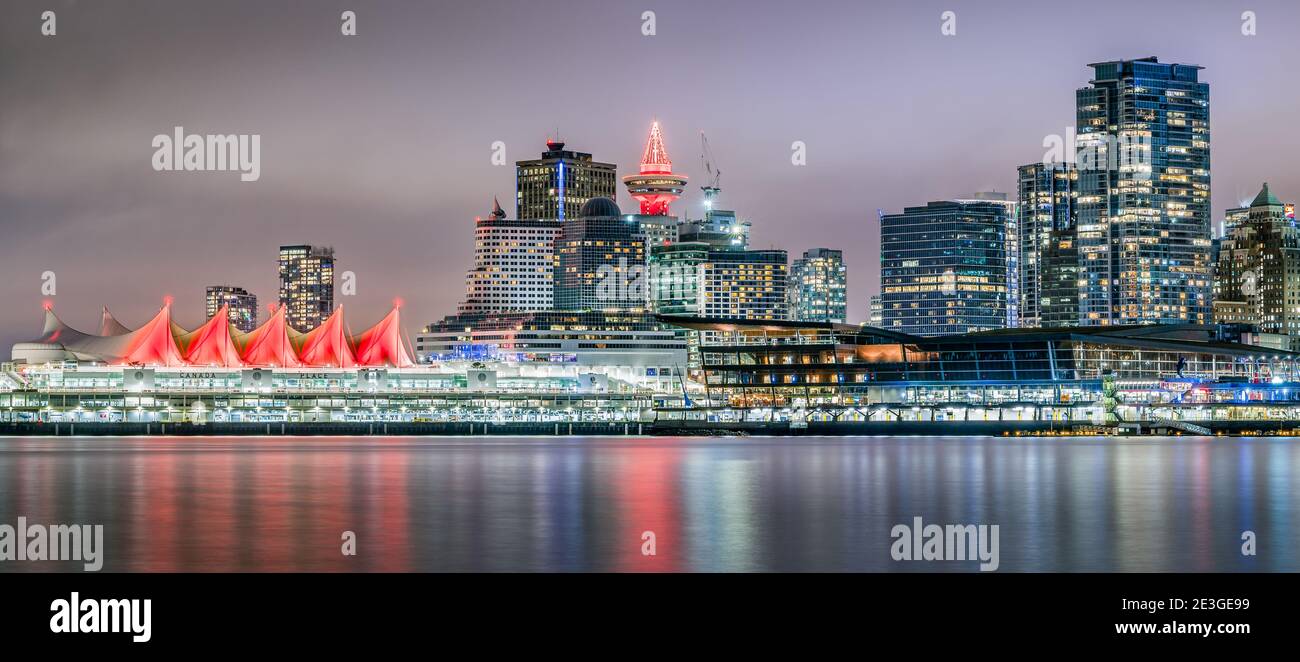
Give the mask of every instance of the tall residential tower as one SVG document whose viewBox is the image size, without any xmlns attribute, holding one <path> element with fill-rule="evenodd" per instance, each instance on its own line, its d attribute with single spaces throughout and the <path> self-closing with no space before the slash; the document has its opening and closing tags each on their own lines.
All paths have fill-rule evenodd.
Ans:
<svg viewBox="0 0 1300 662">
<path fill-rule="evenodd" d="M 1211 322 L 1211 263 L 1209 85 L 1199 80 L 1200 66 L 1161 63 L 1154 57 L 1091 64 L 1094 74 L 1089 86 L 1076 91 L 1078 194 L 1079 316 L 1083 325 L 1206 323 Z"/>
</svg>

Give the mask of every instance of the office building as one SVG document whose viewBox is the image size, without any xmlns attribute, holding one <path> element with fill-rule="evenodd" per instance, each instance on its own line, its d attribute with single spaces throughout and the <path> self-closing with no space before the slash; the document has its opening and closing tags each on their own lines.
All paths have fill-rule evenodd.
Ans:
<svg viewBox="0 0 1300 662">
<path fill-rule="evenodd" d="M 987 201 L 965 202 L 943 201 L 930 203 L 922 207 L 907 207 L 902 213 L 881 215 L 881 287 L 883 328 L 924 336 L 946 335 L 1007 327 L 1006 205 Z"/>
<path fill-rule="evenodd" d="M 547 150 L 537 159 L 516 162 L 517 195 L 516 219 L 566 219 L 578 212 L 587 201 L 599 197 L 615 198 L 616 194 L 617 177 L 615 164 L 595 162 L 591 154 L 567 150 L 564 143 L 557 140 L 547 140 Z"/>
<path fill-rule="evenodd" d="M 1253 325 L 1261 333 L 1290 337 L 1287 349 L 1300 349 L 1300 231 L 1286 214 L 1285 205 L 1264 186 L 1248 207 L 1248 217 L 1234 225 L 1220 243 L 1215 282 L 1214 322 L 1219 323 L 1243 323 Z"/>
<path fill-rule="evenodd" d="M 564 221 L 555 243 L 554 268 L 554 309 L 564 311 L 582 311 L 645 310 L 647 303 L 645 274 L 646 262 L 645 244 L 637 224 L 622 215 L 616 203 L 611 198 L 597 197 L 583 205 L 578 216 Z"/>
</svg>

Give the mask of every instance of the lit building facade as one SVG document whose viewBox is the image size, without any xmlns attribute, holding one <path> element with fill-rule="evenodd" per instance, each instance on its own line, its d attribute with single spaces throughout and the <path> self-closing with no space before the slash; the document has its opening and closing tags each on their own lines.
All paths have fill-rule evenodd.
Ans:
<svg viewBox="0 0 1300 662">
<path fill-rule="evenodd" d="M 1077 251 L 1073 250 L 1078 173 L 1072 163 L 1034 163 L 1018 167 L 1018 224 L 1019 321 L 1021 327 L 1072 326 L 1077 324 Z"/>
<path fill-rule="evenodd" d="M 609 198 L 594 198 L 583 205 L 578 217 L 566 219 L 555 242 L 554 269 L 554 309 L 564 311 L 645 310 L 647 303 L 645 271 L 646 263 L 645 243 L 635 222 L 623 216 L 615 202 Z"/>
<path fill-rule="evenodd" d="M 942 201 L 905 209 L 903 213 L 881 215 L 881 287 L 883 328 L 921 336 L 943 335 L 1002 328 L 1007 325 L 1006 205 L 986 201 L 966 202 Z"/>
<path fill-rule="evenodd" d="M 1209 87 L 1198 79 L 1200 66 L 1159 63 L 1156 57 L 1091 64 L 1094 72 L 1090 86 L 1077 90 L 1078 246 L 1080 261 L 1080 322 L 1085 325 L 1208 323 L 1211 319 L 1212 275 L 1211 257 Z"/>
<path fill-rule="evenodd" d="M 516 162 L 517 197 L 516 219 L 566 219 L 577 213 L 586 202 L 597 197 L 615 198 L 617 191 L 616 165 L 594 161 L 591 154 L 563 149 L 566 143 L 550 140 L 541 158 Z"/>
<path fill-rule="evenodd" d="M 1002 205 L 1005 210 L 1006 261 L 1007 267 L 1006 285 L 1007 289 L 1006 320 L 1005 327 L 1012 328 L 1022 326 L 1020 305 L 1022 298 L 1021 270 L 1020 259 L 1023 251 L 1021 243 L 1021 232 L 1019 226 L 1019 199 L 1011 199 L 1004 193 L 993 191 L 975 193 L 969 198 L 960 198 L 953 200 L 960 203 L 987 202 Z"/>
<path fill-rule="evenodd" d="M 207 286 L 205 293 L 206 318 L 210 319 L 226 306 L 229 322 L 241 331 L 250 332 L 257 327 L 258 313 L 258 306 L 257 297 L 243 288 L 239 287 L 221 285 L 221 286 Z"/>
<path fill-rule="evenodd" d="M 304 332 L 319 326 L 334 311 L 335 289 L 335 257 L 333 248 L 307 245 L 280 246 L 279 257 L 279 302 L 286 310 L 288 325 L 297 330 Z"/>
<path fill-rule="evenodd" d="M 1243 323 L 1253 325 L 1262 333 L 1289 336 L 1291 347 L 1300 348 L 1300 230 L 1295 225 L 1294 218 L 1286 215 L 1285 206 L 1265 185 L 1248 208 L 1248 217 L 1236 223 L 1220 243 L 1215 283 L 1214 321 L 1221 323 Z"/>
<path fill-rule="evenodd" d="M 795 259 L 791 265 L 788 291 L 791 320 L 844 323 L 847 317 L 847 272 L 841 249 L 815 248 L 804 252 L 802 257 Z"/>
<path fill-rule="evenodd" d="M 466 298 L 458 305 L 458 313 L 464 315 L 517 311 L 550 310 L 554 305 L 553 292 L 554 245 L 560 233 L 562 222 L 556 219 L 507 219 L 504 211 L 494 200 L 494 208 L 487 218 L 476 218 L 474 264 L 466 276 Z"/>
</svg>

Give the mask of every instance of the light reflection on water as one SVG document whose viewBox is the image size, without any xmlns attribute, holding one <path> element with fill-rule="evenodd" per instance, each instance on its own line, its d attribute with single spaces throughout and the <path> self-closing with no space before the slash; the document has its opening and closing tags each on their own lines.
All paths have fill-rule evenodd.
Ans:
<svg viewBox="0 0 1300 662">
<path fill-rule="evenodd" d="M 1002 571 L 1247 571 L 1300 570 L 1300 501 L 1293 483 L 1300 467 L 1300 443 L 1287 439 L 1101 438 L 1073 439 L 939 438 L 283 438 L 60 438 L 0 439 L 0 523 L 84 523 L 105 525 L 105 571 L 973 571 L 976 563 L 892 562 L 889 529 L 920 515 L 926 524 L 998 524 Z M 81 564 L 4 561 L 0 571 L 78 570 Z M 341 533 L 357 532 L 358 556 L 341 555 Z M 1257 533 L 1258 556 L 1241 555 L 1243 530 Z M 642 533 L 655 532 L 656 556 L 642 555 Z"/>
</svg>

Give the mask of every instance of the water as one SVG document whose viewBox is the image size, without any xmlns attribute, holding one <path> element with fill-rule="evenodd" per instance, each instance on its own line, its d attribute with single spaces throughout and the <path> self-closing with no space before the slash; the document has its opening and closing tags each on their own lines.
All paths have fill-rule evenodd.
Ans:
<svg viewBox="0 0 1300 662">
<path fill-rule="evenodd" d="M 1070 439 L 944 438 L 296 438 L 0 438 L 0 524 L 16 526 L 19 515 L 34 524 L 104 524 L 106 571 L 976 571 L 976 562 L 896 562 L 890 558 L 890 528 L 920 515 L 927 524 L 998 524 L 1001 571 L 1300 571 L 1300 442 L 1287 439 L 1105 438 Z M 2 561 L 0 571 L 77 570 L 80 563 Z M 1257 535 L 1257 556 L 1243 556 L 1241 534 L 1248 529 Z M 357 556 L 341 554 L 343 531 L 356 532 Z M 643 532 L 654 532 L 655 556 L 643 556 Z"/>
</svg>

